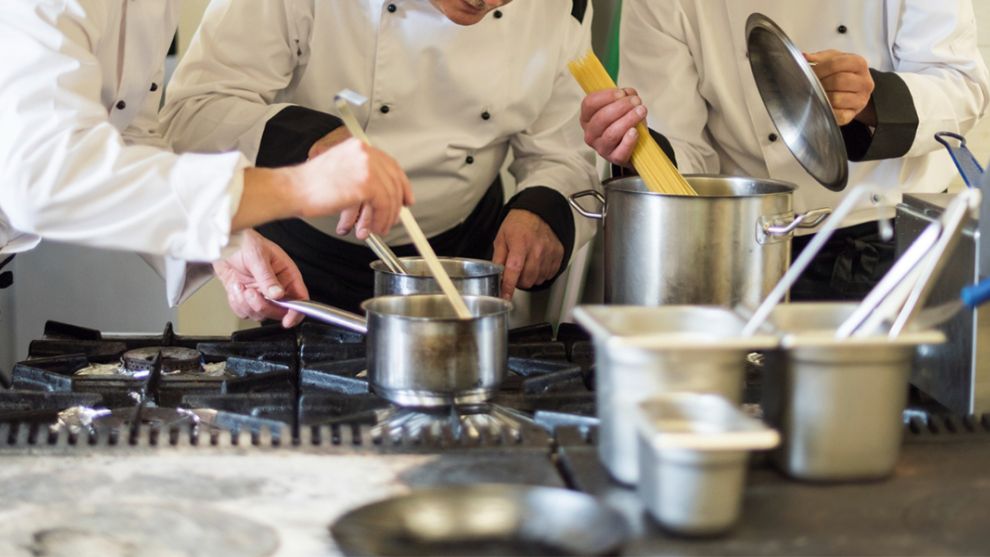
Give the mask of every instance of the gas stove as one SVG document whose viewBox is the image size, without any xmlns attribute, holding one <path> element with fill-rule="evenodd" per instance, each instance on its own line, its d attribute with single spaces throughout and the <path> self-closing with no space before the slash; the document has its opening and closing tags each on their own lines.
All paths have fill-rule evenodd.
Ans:
<svg viewBox="0 0 990 557">
<path fill-rule="evenodd" d="M 625 515 L 634 535 L 625 549 L 628 554 L 974 554 L 989 546 L 985 525 L 990 501 L 985 465 L 990 455 L 990 418 L 957 420 L 910 412 L 903 455 L 894 477 L 885 482 L 836 486 L 800 484 L 781 477 L 761 454 L 753 459 L 741 525 L 726 538 L 698 540 L 674 538 L 647 521 L 634 491 L 612 482 L 597 458 L 591 345 L 582 331 L 566 324 L 556 333 L 546 324 L 511 332 L 509 373 L 496 397 L 479 406 L 426 410 L 397 407 L 370 393 L 365 376 L 363 337 L 314 323 L 289 331 L 267 326 L 221 338 L 177 336 L 169 326 L 158 335 L 116 335 L 50 322 L 42 338 L 31 343 L 28 358 L 0 377 L 0 501 L 0 555 L 51 555 L 63 553 L 126 554 L 293 556 L 338 553 L 326 527 L 354 507 L 421 487 L 506 483 L 571 488 L 595 495 Z M 754 361 L 747 375 L 746 399 L 759 399 L 759 364 Z"/>
<path fill-rule="evenodd" d="M 0 377 L 0 441 L 34 446 L 80 444 L 90 446 L 144 443 L 198 446 L 280 444 L 354 446 L 391 450 L 437 450 L 458 446 L 466 447 L 523 445 L 548 447 L 554 426 L 594 424 L 593 353 L 588 336 L 574 325 L 563 324 L 556 333 L 548 323 L 510 331 L 508 375 L 496 397 L 484 404 L 430 409 L 399 407 L 371 393 L 366 378 L 364 336 L 323 324 L 305 323 L 293 331 L 271 326 L 237 332 L 229 337 L 194 337 L 175 334 L 170 323 L 157 335 L 108 334 L 78 326 L 49 321 L 41 338 L 30 343 L 28 358 Z"/>
</svg>

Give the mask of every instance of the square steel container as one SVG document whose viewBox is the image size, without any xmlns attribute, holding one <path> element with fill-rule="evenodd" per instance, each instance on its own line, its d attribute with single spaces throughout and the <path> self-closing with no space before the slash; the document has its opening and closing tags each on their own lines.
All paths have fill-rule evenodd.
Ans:
<svg viewBox="0 0 990 557">
<path fill-rule="evenodd" d="M 735 403 L 741 402 L 744 380 L 746 354 L 777 346 L 778 338 L 766 335 L 742 337 L 741 332 L 745 324 L 742 318 L 726 308 L 701 306 L 579 306 L 574 313 L 575 319 L 591 333 L 595 345 L 597 413 L 600 420 L 598 450 L 602 462 L 617 481 L 631 485 L 639 479 L 635 422 L 637 405 L 645 399 L 659 394 L 681 392 L 715 393 Z"/>
<path fill-rule="evenodd" d="M 725 532 L 737 522 L 741 508 L 749 451 L 774 448 L 779 442 L 779 434 L 759 421 L 747 416 L 725 398 L 715 395 L 683 393 L 650 398 L 639 405 L 637 417 L 639 473 L 638 492 L 649 512 L 665 528 L 681 535 L 708 536 Z"/>
<path fill-rule="evenodd" d="M 798 479 L 816 481 L 845 481 L 879 479 L 893 473 L 899 455 L 903 430 L 902 414 L 905 407 L 913 357 L 918 345 L 943 343 L 945 337 L 938 331 L 909 332 L 894 338 L 881 335 L 836 339 L 835 330 L 855 310 L 855 303 L 798 303 L 777 306 L 769 322 L 782 333 L 782 349 L 769 353 L 766 361 L 762 403 L 765 420 L 780 431 L 783 441 L 775 457 L 778 466 L 789 475 Z"/>
</svg>

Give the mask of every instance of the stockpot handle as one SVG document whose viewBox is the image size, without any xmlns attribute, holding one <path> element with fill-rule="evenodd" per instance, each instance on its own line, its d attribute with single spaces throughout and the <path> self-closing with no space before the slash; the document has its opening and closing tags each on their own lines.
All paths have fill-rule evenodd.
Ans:
<svg viewBox="0 0 990 557">
<path fill-rule="evenodd" d="M 362 334 L 367 334 L 367 320 L 362 316 L 321 303 L 304 300 L 279 300 L 267 299 L 273 303 L 281 307 L 299 312 L 320 321 L 341 327 Z"/>
<path fill-rule="evenodd" d="M 568 201 L 572 208 L 581 215 L 587 218 L 597 220 L 603 220 L 605 216 L 605 198 L 602 194 L 595 190 L 586 190 L 571 195 Z M 594 197 L 596 201 L 600 204 L 602 208 L 600 213 L 594 213 L 583 208 L 578 202 L 578 200 L 586 197 Z"/>
<path fill-rule="evenodd" d="M 821 208 L 808 211 L 804 213 L 797 213 L 789 223 L 781 225 L 776 225 L 769 221 L 764 221 L 762 224 L 763 232 L 769 236 L 785 236 L 793 232 L 798 229 L 808 229 L 818 227 L 833 211 L 829 208 Z"/>
</svg>

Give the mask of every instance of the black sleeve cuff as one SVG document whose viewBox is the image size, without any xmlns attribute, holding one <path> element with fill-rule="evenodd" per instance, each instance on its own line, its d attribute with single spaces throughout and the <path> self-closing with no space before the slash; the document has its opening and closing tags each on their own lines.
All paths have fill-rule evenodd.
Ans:
<svg viewBox="0 0 990 557">
<path fill-rule="evenodd" d="M 565 196 L 553 189 L 543 186 L 537 186 L 522 190 L 509 200 L 502 210 L 499 220 L 500 225 L 512 209 L 521 209 L 534 213 L 548 224 L 564 248 L 564 254 L 560 268 L 552 279 L 542 284 L 526 290 L 531 291 L 537 291 L 549 288 L 566 268 L 573 251 L 575 239 L 575 226 L 572 210 Z"/>
<path fill-rule="evenodd" d="M 298 164 L 306 161 L 311 147 L 315 142 L 343 124 L 339 118 L 326 113 L 298 106 L 291 106 L 281 111 L 267 122 L 256 159 L 256 166 L 271 168 Z"/>
<path fill-rule="evenodd" d="M 911 148 L 915 140 L 919 124 L 919 119 L 913 98 L 909 89 L 901 77 L 893 72 L 882 72 L 870 69 L 875 85 L 872 100 L 878 124 L 873 132 L 863 123 L 855 121 L 841 128 L 850 161 L 859 162 L 898 158 L 904 156 Z"/>
<path fill-rule="evenodd" d="M 677 168 L 677 161 L 673 147 L 669 140 L 662 134 L 650 128 L 649 133 L 672 162 L 675 168 Z M 632 176 L 636 176 L 638 174 L 634 169 L 612 164 L 611 167 L 611 173 L 613 178 Z"/>
</svg>

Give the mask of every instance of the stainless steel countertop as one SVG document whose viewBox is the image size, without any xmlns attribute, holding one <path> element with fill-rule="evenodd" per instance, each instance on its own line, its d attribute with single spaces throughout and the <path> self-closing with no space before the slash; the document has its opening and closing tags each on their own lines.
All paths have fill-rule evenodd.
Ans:
<svg viewBox="0 0 990 557">
<path fill-rule="evenodd" d="M 116 555 L 115 549 L 138 546 L 140 555 L 169 556 L 304 556 L 339 555 L 327 528 L 338 517 L 352 508 L 420 486 L 448 484 L 502 482 L 562 486 L 546 450 L 520 449 L 513 451 L 462 450 L 437 454 L 387 454 L 349 451 L 307 451 L 303 449 L 272 449 L 216 450 L 208 448 L 120 448 L 115 450 L 34 453 L 28 450 L 0 453 L 0 555 L 11 557 L 57 554 L 70 548 L 72 555 Z"/>
</svg>

